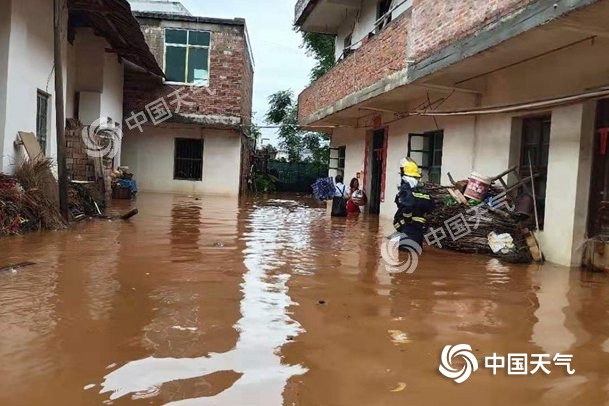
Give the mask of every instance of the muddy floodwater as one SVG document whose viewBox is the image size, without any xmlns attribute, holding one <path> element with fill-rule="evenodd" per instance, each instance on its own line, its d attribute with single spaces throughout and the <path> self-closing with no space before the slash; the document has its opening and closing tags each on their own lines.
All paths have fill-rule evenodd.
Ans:
<svg viewBox="0 0 609 406">
<path fill-rule="evenodd" d="M 609 277 L 555 266 L 511 266 L 492 259 L 427 249 L 414 273 L 393 275 L 385 270 L 380 247 L 391 225 L 372 217 L 330 219 L 323 207 L 313 201 L 288 196 L 246 201 L 143 194 L 136 203 L 140 214 L 128 222 L 92 221 L 79 224 L 69 231 L 37 234 L 0 240 L 0 265 L 30 261 L 37 265 L 0 273 L 0 405 L 206 405 L 223 406 L 328 405 L 609 405 Z M 572 354 L 572 376 L 564 365 L 546 365 L 551 374 L 508 375 L 507 369 L 485 369 L 485 356 L 512 354 Z M 444 346 L 468 343 L 479 368 L 461 385 L 438 372 Z M 459 357 L 452 366 L 459 370 L 467 368 L 466 358 Z"/>
</svg>

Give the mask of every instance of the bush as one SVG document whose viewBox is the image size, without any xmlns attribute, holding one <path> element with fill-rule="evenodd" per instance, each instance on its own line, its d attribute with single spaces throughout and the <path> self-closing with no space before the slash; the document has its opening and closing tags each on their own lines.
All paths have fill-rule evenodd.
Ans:
<svg viewBox="0 0 609 406">
<path fill-rule="evenodd" d="M 273 177 L 274 176 L 260 174 L 256 176 L 255 180 L 256 186 L 256 190 L 260 193 L 276 192 L 276 184 L 277 178 Z"/>
</svg>

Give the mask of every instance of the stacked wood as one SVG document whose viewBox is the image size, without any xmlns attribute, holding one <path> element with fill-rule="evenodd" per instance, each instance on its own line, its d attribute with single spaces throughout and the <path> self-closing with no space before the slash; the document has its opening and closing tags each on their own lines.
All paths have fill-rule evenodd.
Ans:
<svg viewBox="0 0 609 406">
<path fill-rule="evenodd" d="M 533 259 L 526 239 L 524 227 L 517 216 L 506 210 L 491 207 L 484 203 L 475 206 L 459 203 L 460 199 L 456 199 L 452 196 L 455 192 L 462 197 L 459 189 L 432 184 L 426 184 L 426 188 L 434 201 L 435 205 L 434 211 L 427 216 L 428 232 L 440 229 L 444 230 L 446 237 L 439 241 L 441 248 L 467 253 L 482 254 L 500 258 L 506 262 L 515 263 L 531 263 Z M 507 254 L 495 254 L 489 245 L 488 237 L 491 232 L 498 234 L 509 233 L 514 240 L 515 250 Z M 450 220 L 460 222 L 468 231 L 456 234 L 454 240 L 449 233 L 447 224 Z M 492 187 L 489 196 L 497 196 L 503 194 L 503 189 Z"/>
<path fill-rule="evenodd" d="M 21 234 L 26 232 L 42 230 L 56 230 L 66 227 L 53 198 L 46 192 L 47 180 L 47 173 L 53 165 L 49 159 L 26 160 L 16 168 L 15 176 L 11 176 L 0 174 L 0 236 Z"/>
</svg>

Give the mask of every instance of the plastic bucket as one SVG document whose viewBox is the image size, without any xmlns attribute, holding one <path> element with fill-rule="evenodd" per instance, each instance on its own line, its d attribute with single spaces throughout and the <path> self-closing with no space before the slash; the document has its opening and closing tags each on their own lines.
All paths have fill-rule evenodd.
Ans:
<svg viewBox="0 0 609 406">
<path fill-rule="evenodd" d="M 470 199 L 478 201 L 482 201 L 488 192 L 491 185 L 491 180 L 488 178 L 473 171 L 468 180 L 468 184 L 466 189 L 464 193 L 464 196 Z"/>
</svg>

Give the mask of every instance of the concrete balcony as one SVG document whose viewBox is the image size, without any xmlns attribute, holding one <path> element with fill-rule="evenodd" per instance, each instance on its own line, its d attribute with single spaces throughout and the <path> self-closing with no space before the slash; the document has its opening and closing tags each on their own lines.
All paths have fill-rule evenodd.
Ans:
<svg viewBox="0 0 609 406">
<path fill-rule="evenodd" d="M 346 11 L 357 10 L 361 8 L 361 0 L 298 0 L 295 7 L 295 24 L 301 29 L 306 32 L 315 32 L 336 35 L 343 20 Z"/>
<path fill-rule="evenodd" d="M 366 39 L 358 49 L 341 61 L 325 75 L 311 85 L 299 95 L 299 120 L 303 125 L 320 124 L 320 120 L 340 111 L 347 109 L 406 84 L 409 15 L 401 15 L 378 34 L 370 39 Z"/>
</svg>

